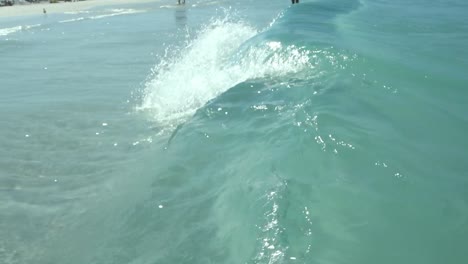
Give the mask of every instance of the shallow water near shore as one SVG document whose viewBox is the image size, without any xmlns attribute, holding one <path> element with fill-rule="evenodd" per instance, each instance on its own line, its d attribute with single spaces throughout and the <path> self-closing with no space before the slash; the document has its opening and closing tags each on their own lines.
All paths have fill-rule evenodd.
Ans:
<svg viewBox="0 0 468 264">
<path fill-rule="evenodd" d="M 468 5 L 461 1 L 355 1 L 305 1 L 291 6 L 289 1 L 188 1 L 184 7 L 170 2 L 99 7 L 85 11 L 0 19 L 0 263 L 291 263 L 466 263 L 465 245 L 468 241 L 468 187 L 466 153 L 468 145 L 467 69 Z"/>
</svg>

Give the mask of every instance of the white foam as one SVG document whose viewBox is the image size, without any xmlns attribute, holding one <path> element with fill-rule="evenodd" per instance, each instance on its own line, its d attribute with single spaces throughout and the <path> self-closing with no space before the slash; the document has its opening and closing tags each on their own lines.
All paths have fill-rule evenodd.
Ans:
<svg viewBox="0 0 468 264">
<path fill-rule="evenodd" d="M 85 19 L 85 17 L 77 17 L 79 18 L 70 19 L 59 21 L 59 23 L 68 23 L 73 22 L 80 21 Z"/>
<path fill-rule="evenodd" d="M 36 24 L 32 25 L 18 26 L 13 27 L 0 29 L 0 36 L 5 36 L 19 31 L 26 30 L 40 26 L 40 24 Z"/>
<path fill-rule="evenodd" d="M 94 16 L 88 17 L 91 19 L 99 19 L 109 17 L 124 15 L 129 14 L 133 14 L 145 12 L 145 10 L 126 9 L 112 9 L 111 12 L 113 13 L 107 14 Z"/>
<path fill-rule="evenodd" d="M 178 53 L 182 55 L 172 57 L 167 54 L 153 70 L 154 75 L 145 85 L 142 102 L 138 109 L 150 112 L 157 122 L 165 123 L 174 121 L 181 122 L 210 100 L 234 86 L 249 79 L 265 77 L 269 75 L 278 76 L 301 70 L 305 67 L 310 67 L 308 52 L 294 46 L 285 46 L 279 41 L 254 43 L 241 50 L 240 48 L 245 42 L 257 34 L 257 30 L 242 23 L 236 23 L 225 20 L 219 20 L 212 23 L 199 33 L 197 38 L 192 41 Z"/>
<path fill-rule="evenodd" d="M 79 14 L 86 14 L 90 13 L 90 11 L 84 10 L 80 11 L 72 11 L 64 12 L 64 14 L 72 14 L 70 15 Z"/>
<path fill-rule="evenodd" d="M 0 36 L 5 36 L 18 31 L 22 30 L 22 26 L 15 26 L 17 27 L 6 28 L 0 29 Z"/>
<path fill-rule="evenodd" d="M 131 14 L 141 13 L 146 12 L 145 10 L 125 9 L 112 9 L 105 11 L 111 13 L 107 13 L 98 15 L 87 16 L 70 19 L 59 21 L 59 23 L 67 23 L 80 21 L 89 19 L 93 20 L 116 16 Z M 88 11 L 81 11 L 77 12 L 70 12 L 67 14 L 72 14 L 91 13 Z"/>
</svg>

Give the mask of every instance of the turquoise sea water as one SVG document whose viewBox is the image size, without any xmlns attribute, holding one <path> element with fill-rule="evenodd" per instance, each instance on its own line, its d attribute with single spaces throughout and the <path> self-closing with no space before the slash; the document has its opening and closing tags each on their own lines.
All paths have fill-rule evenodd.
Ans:
<svg viewBox="0 0 468 264">
<path fill-rule="evenodd" d="M 467 163 L 468 133 L 468 26 L 466 1 L 336 0 L 303 1 L 292 7 L 289 1 L 188 1 L 184 8 L 167 1 L 126 6 L 102 7 L 83 12 L 0 19 L 0 262 L 45 264 L 158 263 L 360 263 L 408 263 L 415 264 L 466 263 L 468 238 L 468 167 Z"/>
</svg>

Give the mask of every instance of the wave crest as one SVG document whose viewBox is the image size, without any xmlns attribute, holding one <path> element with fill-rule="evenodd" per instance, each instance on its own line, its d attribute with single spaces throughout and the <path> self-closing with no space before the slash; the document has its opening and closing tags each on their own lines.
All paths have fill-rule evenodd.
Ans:
<svg viewBox="0 0 468 264">
<path fill-rule="evenodd" d="M 259 34 L 257 30 L 241 22 L 232 22 L 226 19 L 214 21 L 203 29 L 195 39 L 191 41 L 180 51 L 178 56 L 170 56 L 175 52 L 169 51 L 153 69 L 153 74 L 145 85 L 142 102 L 138 109 L 149 111 L 157 122 L 182 122 L 210 100 L 234 86 L 249 79 L 260 78 L 271 76 L 281 76 L 292 72 L 296 72 L 312 66 L 309 60 L 309 52 L 293 45 L 285 46 L 280 42 L 252 39 Z"/>
</svg>

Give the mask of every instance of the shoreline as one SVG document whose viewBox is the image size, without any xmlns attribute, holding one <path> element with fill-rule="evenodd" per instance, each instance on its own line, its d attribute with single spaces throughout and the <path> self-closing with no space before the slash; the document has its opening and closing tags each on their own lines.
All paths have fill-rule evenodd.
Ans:
<svg viewBox="0 0 468 264">
<path fill-rule="evenodd" d="M 159 0 L 86 0 L 84 1 L 66 2 L 52 3 L 46 2 L 26 4 L 27 5 L 20 5 L 6 6 L 0 7 L 0 19 L 3 18 L 23 16 L 31 16 L 35 15 L 40 16 L 44 15 L 43 13 L 43 9 L 47 10 L 47 14 L 53 14 L 69 12 L 75 12 L 84 11 L 93 8 L 102 6 L 125 5 L 146 3 L 155 2 L 159 2 Z"/>
</svg>

